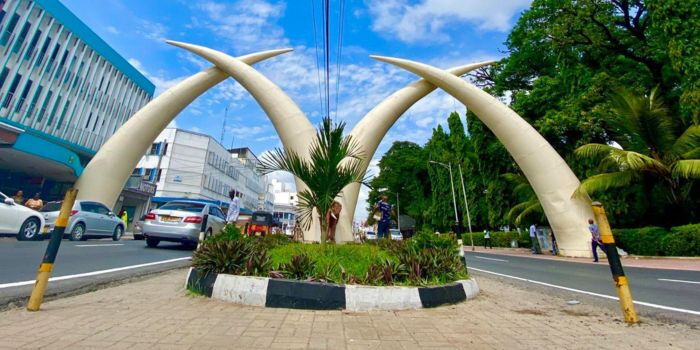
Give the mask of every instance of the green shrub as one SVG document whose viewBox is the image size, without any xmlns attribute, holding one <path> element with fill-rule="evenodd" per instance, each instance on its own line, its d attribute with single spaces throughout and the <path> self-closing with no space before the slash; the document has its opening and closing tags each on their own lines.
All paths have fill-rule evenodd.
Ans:
<svg viewBox="0 0 700 350">
<path fill-rule="evenodd" d="M 518 240 L 518 247 L 530 247 L 531 243 L 528 232 L 526 232 L 519 235 L 517 231 L 498 231 L 490 233 L 491 241 L 491 245 L 494 247 L 511 247 L 511 240 Z M 475 246 L 483 246 L 485 241 L 483 232 L 474 232 L 472 235 Z M 467 234 L 463 235 L 463 245 L 470 245 L 471 243 L 468 232 Z"/>
<path fill-rule="evenodd" d="M 665 254 L 671 256 L 700 256 L 700 224 L 694 224 L 690 225 L 685 225 L 671 228 L 671 232 L 661 240 L 661 245 Z"/>
<path fill-rule="evenodd" d="M 251 254 L 260 250 L 260 246 L 253 241 L 241 239 L 235 240 L 208 240 L 202 243 L 199 249 L 193 253 L 192 264 L 197 268 L 209 272 L 236 274 L 245 274 L 246 266 Z"/>
<path fill-rule="evenodd" d="M 236 226 L 231 224 L 226 224 L 219 234 L 212 235 L 211 237 L 207 238 L 207 240 L 216 241 L 224 241 L 235 240 L 243 238 L 241 231 Z"/>
<path fill-rule="evenodd" d="M 654 256 L 659 255 L 674 255 L 664 252 L 662 241 L 668 233 L 666 229 L 659 227 L 642 227 L 644 228 L 626 229 L 617 229 L 613 230 L 613 235 L 617 246 L 624 250 L 629 254 L 638 255 Z"/>
</svg>

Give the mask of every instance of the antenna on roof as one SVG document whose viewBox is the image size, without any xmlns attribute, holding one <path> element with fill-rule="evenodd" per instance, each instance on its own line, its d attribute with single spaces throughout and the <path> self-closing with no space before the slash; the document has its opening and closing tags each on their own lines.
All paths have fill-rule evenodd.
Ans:
<svg viewBox="0 0 700 350">
<path fill-rule="evenodd" d="M 228 105 L 225 109 L 225 114 L 223 120 L 222 130 L 221 131 L 220 142 L 223 146 L 224 137 L 226 126 L 228 110 Z"/>
</svg>

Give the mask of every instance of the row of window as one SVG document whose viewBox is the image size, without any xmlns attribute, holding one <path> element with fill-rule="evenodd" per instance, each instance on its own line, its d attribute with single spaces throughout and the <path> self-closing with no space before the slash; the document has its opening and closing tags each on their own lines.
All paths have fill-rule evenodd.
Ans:
<svg viewBox="0 0 700 350">
<path fill-rule="evenodd" d="M 230 156 L 226 157 L 223 157 L 212 151 L 209 151 L 207 155 L 207 163 L 215 168 L 219 170 L 228 176 L 234 179 L 239 179 L 239 172 L 235 167 L 234 163 L 230 162 Z"/>
<path fill-rule="evenodd" d="M 83 139 L 83 130 L 100 133 L 103 137 L 108 136 L 150 98 L 148 94 L 93 50 L 86 45 L 40 8 L 31 6 L 35 2 L 27 1 L 27 8 L 23 9 L 6 4 L 0 12 L 0 57 L 5 58 L 5 65 L 0 72 L 0 109 L 6 109 L 12 119 L 34 128 L 47 131 L 63 130 L 59 136 L 78 143 Z M 19 23 L 23 23 L 19 32 L 15 33 Z M 70 124 L 71 128 L 62 128 Z"/>
<path fill-rule="evenodd" d="M 235 189 L 231 186 L 222 181 L 217 178 L 210 176 L 204 175 L 203 184 L 204 184 L 204 188 L 221 195 L 228 197 L 230 191 Z M 245 197 L 241 193 L 241 198 Z"/>
</svg>

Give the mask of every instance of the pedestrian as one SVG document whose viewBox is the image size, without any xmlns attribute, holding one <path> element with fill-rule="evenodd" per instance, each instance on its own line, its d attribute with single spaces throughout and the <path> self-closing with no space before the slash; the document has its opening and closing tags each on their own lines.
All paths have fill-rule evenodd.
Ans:
<svg viewBox="0 0 700 350">
<path fill-rule="evenodd" d="M 551 251 L 552 253 L 552 255 L 558 255 L 558 249 L 555 235 L 553 229 L 551 232 L 550 230 L 550 235 L 552 247 Z"/>
<path fill-rule="evenodd" d="M 592 236 L 591 245 L 593 257 L 594 258 L 593 262 L 598 262 L 599 260 L 597 250 L 599 246 L 602 251 L 606 251 L 605 250 L 601 237 L 598 226 L 593 219 L 588 219 L 589 226 L 589 230 Z"/>
<path fill-rule="evenodd" d="M 129 226 L 128 225 L 128 214 L 126 210 L 125 209 L 121 209 L 119 216 L 124 223 L 125 227 Z"/>
<path fill-rule="evenodd" d="M 227 224 L 233 224 L 235 227 L 240 213 L 240 193 L 232 189 L 229 193 L 230 202 L 229 205 L 226 218 Z"/>
<path fill-rule="evenodd" d="M 33 197 L 25 202 L 25 206 L 31 209 L 38 211 L 44 206 L 43 202 L 40 198 L 41 194 L 37 192 Z"/>
<path fill-rule="evenodd" d="M 530 226 L 529 231 L 529 235 L 531 240 L 532 246 L 531 245 L 532 254 L 541 254 L 541 251 L 538 242 L 536 232 L 537 234 L 537 227 L 534 223 Z"/>
<path fill-rule="evenodd" d="M 391 222 L 391 218 L 393 210 L 393 206 L 388 203 L 388 198 L 386 195 L 382 195 L 379 202 L 375 206 L 374 211 L 380 213 L 380 218 L 378 221 L 378 227 L 377 234 L 378 238 L 388 237 L 389 227 Z"/>
<path fill-rule="evenodd" d="M 484 248 L 485 250 L 488 243 L 489 248 L 492 249 L 491 239 L 490 235 L 490 231 L 487 229 L 485 229 L 484 232 Z"/>
<path fill-rule="evenodd" d="M 23 205 L 25 200 L 23 195 L 23 191 L 22 190 L 18 190 L 14 196 L 12 197 L 15 203 L 21 205 Z"/>
<path fill-rule="evenodd" d="M 327 226 L 328 228 L 327 241 L 335 242 L 335 234 L 338 221 L 342 207 L 341 203 L 334 201 L 331 206 L 326 216 Z"/>
</svg>

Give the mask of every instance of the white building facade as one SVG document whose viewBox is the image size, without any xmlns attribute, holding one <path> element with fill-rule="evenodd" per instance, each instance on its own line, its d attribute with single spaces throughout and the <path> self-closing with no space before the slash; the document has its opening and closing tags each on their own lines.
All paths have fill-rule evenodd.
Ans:
<svg viewBox="0 0 700 350">
<path fill-rule="evenodd" d="M 175 128 L 167 128 L 159 135 L 149 151 L 138 164 L 134 172 L 157 184 L 156 196 L 151 200 L 156 205 L 178 199 L 193 199 L 210 201 L 226 208 L 229 201 L 229 191 L 234 190 L 241 193 L 241 207 L 251 211 L 260 210 L 272 210 L 272 204 L 264 200 L 269 197 L 264 177 L 259 175 L 255 168 L 257 163 L 255 155 L 251 152 L 244 157 L 240 154 L 227 149 L 208 135 Z"/>
<path fill-rule="evenodd" d="M 77 178 L 96 151 L 114 132 L 153 97 L 155 86 L 145 77 L 57 0 L 0 0 L 0 144 L 5 146 L 0 151 L 0 170 L 7 192 L 12 188 L 42 192 L 47 195 L 58 185 L 70 186 Z"/>
<path fill-rule="evenodd" d="M 270 186 L 274 195 L 273 215 L 278 219 L 279 219 L 282 225 L 282 230 L 289 235 L 291 235 L 296 223 L 298 199 L 297 192 L 287 184 L 276 179 L 272 179 L 270 182 Z"/>
</svg>

